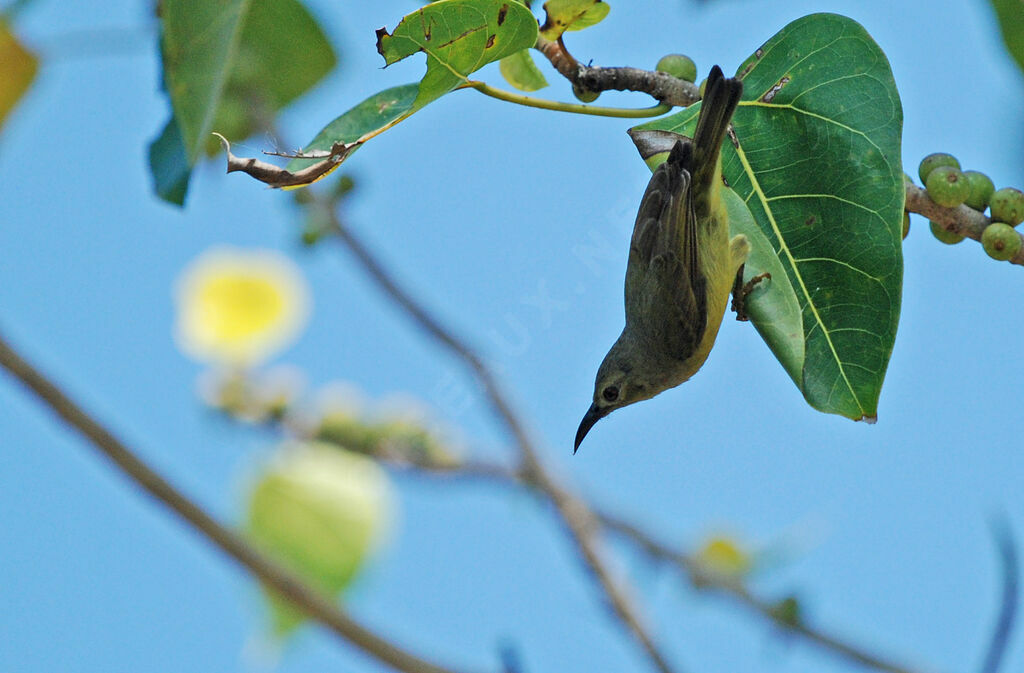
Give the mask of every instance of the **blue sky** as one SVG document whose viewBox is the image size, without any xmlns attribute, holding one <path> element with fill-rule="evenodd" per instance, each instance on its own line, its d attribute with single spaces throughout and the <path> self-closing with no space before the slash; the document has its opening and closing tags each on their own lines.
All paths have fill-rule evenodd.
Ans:
<svg viewBox="0 0 1024 673">
<path fill-rule="evenodd" d="M 346 167 L 359 181 L 345 218 L 418 296 L 471 340 L 498 369 L 544 444 L 545 462 L 587 497 L 645 522 L 668 541 L 693 545 L 711 531 L 728 530 L 756 544 L 797 538 L 801 552 L 756 583 L 769 596 L 797 592 L 813 622 L 897 659 L 935 671 L 978 667 L 998 605 L 998 569 L 988 522 L 1000 510 L 1024 537 L 1024 468 L 1018 423 L 1024 364 L 1018 353 L 1024 281 L 1021 268 L 992 262 L 975 243 L 941 246 L 916 215 L 906 247 L 903 313 L 876 426 L 857 424 L 810 410 L 753 329 L 728 320 L 705 368 L 688 384 L 601 421 L 575 458 L 570 449 L 599 361 L 621 327 L 621 278 L 633 213 L 649 175 L 624 132 L 630 123 L 518 108 L 465 91 L 441 99 L 354 155 Z M 44 57 L 39 79 L 0 137 L 0 329 L 179 486 L 227 521 L 237 521 L 244 479 L 273 447 L 273 436 L 221 422 L 202 409 L 194 390 L 201 368 L 173 345 L 172 283 L 186 263 L 212 245 L 281 249 L 298 261 L 312 285 L 315 308 L 307 332 L 279 361 L 303 367 L 314 385 L 340 380 L 357 384 L 371 400 L 405 393 L 421 399 L 480 454 L 504 456 L 509 445 L 459 364 L 419 336 L 338 248 L 303 251 L 297 243 L 301 223 L 288 198 L 211 162 L 197 169 L 186 209 L 173 209 L 151 196 L 145 147 L 167 119 L 146 2 L 69 3 L 35 0 L 16 27 Z M 251 579 L 122 479 L 8 378 L 0 380 L 0 671 L 248 671 L 263 622 L 258 595 Z M 396 476 L 401 512 L 393 539 L 346 600 L 352 613 L 424 654 L 468 668 L 495 670 L 497 643 L 515 642 L 528 671 L 647 671 L 649 666 L 610 620 L 559 527 L 531 498 L 490 488 Z M 861 22 L 889 56 L 904 105 L 904 164 L 912 175 L 922 155 L 947 150 L 1003 186 L 1024 186 L 1024 80 L 1004 53 L 987 3 L 795 2 L 780 4 L 722 0 L 712 3 L 616 3 L 604 24 L 570 37 L 573 53 L 598 64 L 650 67 L 666 52 L 687 52 L 703 74 L 715 62 L 729 71 L 786 22 L 813 11 L 841 11 Z M 850 666 L 799 642 L 787 641 L 730 605 L 699 594 L 625 550 L 616 566 L 634 582 L 670 658 L 686 671 L 841 671 Z M 419 79 L 421 58 L 381 70 L 372 32 L 416 7 L 416 3 L 340 3 L 309 2 L 341 50 L 341 67 L 328 81 L 285 113 L 281 128 L 298 145 L 340 112 L 380 89 Z M 316 629 L 308 629 L 284 652 L 278 670 L 376 671 L 380 667 Z M 622 255 L 594 268 L 571 251 L 596 236 L 621 246 Z M 601 103 L 643 106 L 643 95 L 604 94 Z M 572 100 L 567 85 L 549 73 L 548 97 Z M 1024 637 L 1017 637 L 1005 670 L 1024 664 Z M 256 137 L 235 150 L 252 155 L 269 145 Z M 537 310 L 540 295 L 558 300 L 552 311 Z M 493 65 L 485 79 L 503 86 Z"/>
</svg>

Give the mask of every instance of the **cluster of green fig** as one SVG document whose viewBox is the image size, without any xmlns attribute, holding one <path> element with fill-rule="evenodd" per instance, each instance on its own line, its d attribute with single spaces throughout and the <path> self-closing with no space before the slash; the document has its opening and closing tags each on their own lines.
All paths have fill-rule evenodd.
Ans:
<svg viewBox="0 0 1024 673">
<path fill-rule="evenodd" d="M 982 233 L 981 242 L 986 253 L 995 260 L 1006 261 L 1015 257 L 1021 251 L 1022 241 L 1014 227 L 1024 221 L 1024 191 L 1009 187 L 996 190 L 993 182 L 986 174 L 976 171 L 961 171 L 959 162 L 955 157 L 944 153 L 934 153 L 924 158 L 919 167 L 919 175 L 932 201 L 941 206 L 952 208 L 965 205 L 980 212 L 989 209 L 991 222 Z M 933 235 L 944 244 L 956 244 L 963 240 L 964 236 L 948 230 L 933 220 L 930 224 Z M 904 237 L 909 228 L 909 214 L 905 214 L 904 225 Z"/>
</svg>

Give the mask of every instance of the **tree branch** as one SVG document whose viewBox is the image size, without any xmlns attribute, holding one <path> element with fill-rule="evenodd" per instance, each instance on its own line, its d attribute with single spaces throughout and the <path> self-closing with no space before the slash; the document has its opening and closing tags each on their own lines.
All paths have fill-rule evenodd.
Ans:
<svg viewBox="0 0 1024 673">
<path fill-rule="evenodd" d="M 581 64 L 569 54 L 561 40 L 551 41 L 539 36 L 535 48 L 549 60 L 555 69 L 575 86 L 588 91 L 623 90 L 647 93 L 662 103 L 677 106 L 686 107 L 701 99 L 696 85 L 664 73 L 628 67 L 594 67 Z M 905 210 L 921 215 L 939 224 L 949 231 L 979 241 L 984 230 L 992 221 L 982 213 L 967 206 L 947 208 L 938 205 L 928 197 L 926 190 L 913 184 L 907 183 Z M 1019 265 L 1024 265 L 1024 244 L 1020 251 L 1010 262 Z M 1018 233 L 1024 243 L 1024 234 Z"/>
<path fill-rule="evenodd" d="M 937 205 L 928 195 L 926 190 L 913 184 L 907 184 L 905 209 L 910 212 L 917 213 L 941 225 L 947 230 L 975 240 L 980 241 L 983 231 L 993 221 L 982 213 L 965 205 L 954 208 L 947 208 Z M 1022 250 L 1009 262 L 1019 265 L 1024 265 L 1024 244 Z M 1024 237 L 1019 231 L 1018 236 Z"/>
<path fill-rule="evenodd" d="M 551 41 L 539 36 L 534 48 L 545 56 L 556 70 L 577 87 L 586 91 L 597 92 L 609 90 L 625 90 L 647 93 L 662 103 L 674 106 L 687 107 L 700 99 L 698 86 L 694 84 L 665 73 L 630 67 L 595 67 L 581 64 L 568 53 L 561 41 Z"/>
<path fill-rule="evenodd" d="M 256 550 L 237 534 L 223 526 L 159 475 L 107 429 L 89 415 L 54 384 L 19 355 L 0 334 L 0 365 L 9 371 L 65 422 L 87 438 L 99 452 L 152 497 L 173 511 L 216 546 L 271 588 L 287 598 L 310 617 L 318 621 L 335 634 L 380 662 L 404 673 L 455 673 L 455 670 L 432 663 L 409 653 L 363 626 L 320 593 L 308 586 L 296 576 Z"/>
<path fill-rule="evenodd" d="M 672 673 L 672 669 L 641 621 L 629 590 L 623 581 L 613 577 L 604 560 L 599 526 L 593 514 L 585 504 L 560 485 L 541 463 L 533 440 L 491 371 L 469 346 L 441 324 L 403 289 L 369 251 L 338 218 L 334 204 L 318 203 L 328 217 L 327 231 L 346 246 L 366 272 L 393 301 L 403 308 L 419 327 L 465 363 L 482 387 L 493 412 L 514 439 L 524 479 L 543 493 L 555 508 L 576 546 L 585 566 L 600 586 L 613 613 L 642 648 L 655 667 L 662 673 Z"/>
</svg>

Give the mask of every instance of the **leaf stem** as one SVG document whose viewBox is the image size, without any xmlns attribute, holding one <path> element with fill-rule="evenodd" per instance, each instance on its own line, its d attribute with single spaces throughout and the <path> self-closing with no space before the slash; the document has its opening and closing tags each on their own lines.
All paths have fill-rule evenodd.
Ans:
<svg viewBox="0 0 1024 673">
<path fill-rule="evenodd" d="M 665 104 L 661 104 L 645 108 L 615 108 L 553 101 L 531 97 L 494 88 L 483 82 L 470 80 L 457 88 L 472 88 L 486 95 L 500 100 L 525 106 L 549 110 L 588 115 L 621 118 L 644 118 L 660 116 L 670 111 L 672 106 Z"/>
</svg>

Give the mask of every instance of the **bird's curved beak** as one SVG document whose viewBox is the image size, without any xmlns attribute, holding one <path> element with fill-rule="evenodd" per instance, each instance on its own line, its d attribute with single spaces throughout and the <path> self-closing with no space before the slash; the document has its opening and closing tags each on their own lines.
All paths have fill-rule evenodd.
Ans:
<svg viewBox="0 0 1024 673">
<path fill-rule="evenodd" d="M 608 414 L 611 409 L 601 409 L 596 404 L 592 404 L 582 420 L 576 435 L 574 449 L 575 454 L 586 435 L 596 422 Z"/>
</svg>

